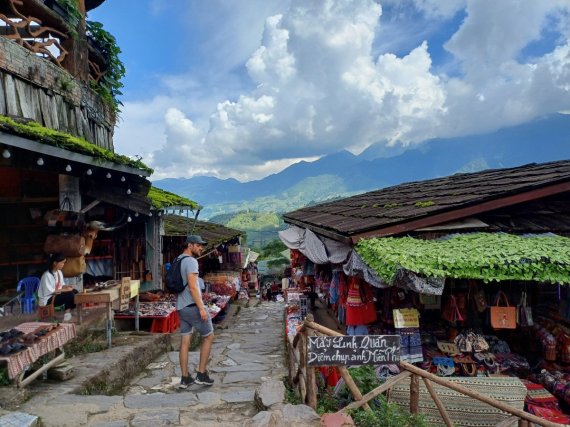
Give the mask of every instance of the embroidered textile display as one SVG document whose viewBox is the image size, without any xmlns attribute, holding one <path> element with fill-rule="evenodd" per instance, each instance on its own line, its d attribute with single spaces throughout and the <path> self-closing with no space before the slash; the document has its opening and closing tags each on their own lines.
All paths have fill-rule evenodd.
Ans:
<svg viewBox="0 0 570 427">
<path fill-rule="evenodd" d="M 71 323 L 61 323 L 59 326 L 40 338 L 37 342 L 16 354 L 5 357 L 0 357 L 0 361 L 4 361 L 7 366 L 8 377 L 12 379 L 16 378 L 25 368 L 33 363 L 42 356 L 61 347 L 70 340 L 76 336 L 76 331 L 75 324 Z M 29 322 L 18 325 L 16 328 L 25 334 L 32 333 L 41 327 L 53 326 L 53 323 L 37 322 Z"/>
<path fill-rule="evenodd" d="M 433 388 L 443 403 L 454 426 L 475 427 L 489 427 L 497 425 L 501 421 L 507 419 L 510 415 L 482 402 L 438 384 L 432 383 Z M 519 410 L 523 410 L 527 389 L 523 383 L 516 377 L 452 377 L 448 380 L 490 397 Z M 420 381 L 419 412 L 424 415 L 427 423 L 434 426 L 444 426 L 445 424 L 434 402 L 426 388 L 424 383 Z M 389 401 L 395 403 L 405 410 L 409 410 L 410 388 L 410 380 L 406 379 L 396 384 L 390 393 Z"/>
</svg>

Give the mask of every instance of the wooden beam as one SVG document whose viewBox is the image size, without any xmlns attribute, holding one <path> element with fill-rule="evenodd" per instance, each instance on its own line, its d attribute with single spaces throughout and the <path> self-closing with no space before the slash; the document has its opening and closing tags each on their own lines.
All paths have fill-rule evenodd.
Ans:
<svg viewBox="0 0 570 427">
<path fill-rule="evenodd" d="M 430 381 L 426 378 L 422 378 L 427 390 L 432 398 L 438 409 L 443 420 L 447 427 L 453 427 L 453 424 L 443 404 L 439 398 L 432 385 Z"/>
<path fill-rule="evenodd" d="M 411 378 L 410 385 L 410 413 L 414 415 L 418 413 L 419 409 L 419 376 L 414 374 Z"/>
<path fill-rule="evenodd" d="M 379 228 L 375 230 L 360 233 L 351 237 L 351 241 L 354 245 L 360 240 L 366 238 L 391 236 L 404 233 L 415 230 L 419 228 L 430 227 L 443 223 L 506 207 L 566 192 L 570 192 L 570 182 L 564 182 L 556 184 L 489 201 L 466 207 L 431 215 L 426 217 L 394 225 Z"/>
<path fill-rule="evenodd" d="M 394 386 L 394 385 L 403 380 L 413 375 L 408 371 L 404 371 L 399 374 L 386 380 L 383 384 L 371 391 L 364 395 L 362 399 L 351 403 L 339 411 L 337 412 L 345 412 L 354 409 L 358 408 Z"/>
<path fill-rule="evenodd" d="M 340 366 L 338 368 L 341 375 L 347 386 L 351 392 L 356 401 L 363 401 L 363 396 L 352 378 L 346 367 Z M 371 409 L 367 402 L 363 402 L 362 405 L 365 409 L 370 410 Z"/>
</svg>

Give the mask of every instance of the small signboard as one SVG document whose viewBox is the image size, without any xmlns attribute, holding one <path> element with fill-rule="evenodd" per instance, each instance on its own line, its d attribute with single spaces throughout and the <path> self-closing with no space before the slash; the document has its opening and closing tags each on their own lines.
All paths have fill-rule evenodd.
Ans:
<svg viewBox="0 0 570 427">
<path fill-rule="evenodd" d="M 394 309 L 393 312 L 394 323 L 394 327 L 398 329 L 401 328 L 419 328 L 419 313 L 417 309 Z"/>
<path fill-rule="evenodd" d="M 120 303 L 119 307 L 119 311 L 123 311 L 129 309 L 129 301 L 131 294 L 131 282 L 130 277 L 126 277 L 122 279 L 119 295 L 119 299 Z"/>
<path fill-rule="evenodd" d="M 367 365 L 396 364 L 400 361 L 400 335 L 369 335 L 367 336 L 339 336 L 335 337 L 327 336 L 312 336 L 308 337 L 307 353 L 307 360 L 308 366 L 344 366 Z"/>
</svg>

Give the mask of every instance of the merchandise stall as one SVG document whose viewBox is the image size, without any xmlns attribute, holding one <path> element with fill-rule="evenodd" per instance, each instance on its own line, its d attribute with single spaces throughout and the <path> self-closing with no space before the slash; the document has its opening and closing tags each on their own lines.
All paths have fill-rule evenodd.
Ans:
<svg viewBox="0 0 570 427">
<path fill-rule="evenodd" d="M 488 377 L 505 378 L 505 387 L 520 390 L 525 410 L 553 422 L 570 423 L 570 318 L 568 285 L 570 278 L 570 196 L 567 185 L 570 180 L 570 162 L 533 165 L 508 170 L 476 173 L 394 187 L 285 214 L 284 218 L 292 227 L 280 233 L 281 240 L 292 250 L 292 280 L 310 285 L 332 310 L 349 335 L 396 334 L 400 336 L 401 360 L 414 364 L 436 375 L 474 383 Z M 409 406 L 409 395 L 400 390 L 389 399 L 405 408 Z M 480 402 L 461 402 L 466 413 L 481 411 Z M 385 379 L 397 373 L 393 368 L 376 370 L 380 378 Z M 460 194 L 473 194 L 468 203 Z M 534 191 L 538 186 L 549 190 Z M 291 313 L 294 327 L 295 312 Z"/>
<path fill-rule="evenodd" d="M 76 336 L 76 329 L 74 324 L 70 323 L 59 324 L 39 322 L 27 322 L 6 331 L 0 332 L 0 363 L 6 366 L 7 377 L 19 387 L 24 387 L 48 369 L 62 362 L 65 357 L 63 346 Z M 32 366 L 42 357 L 54 351 L 54 356 L 44 363 L 32 373 L 28 372 Z"/>
<path fill-rule="evenodd" d="M 208 222 L 173 214 L 164 214 L 162 218 L 164 233 L 162 237 L 162 245 L 164 266 L 169 268 L 169 261 L 173 260 L 180 254 L 186 238 L 187 234 L 199 234 L 207 243 L 204 248 L 202 255 L 198 260 L 200 275 L 200 281 L 203 286 L 202 293 L 204 302 L 207 306 L 213 319 L 221 318 L 228 304 L 239 295 L 242 288 L 241 277 L 242 260 L 240 242 L 241 231 L 229 228 L 222 225 Z M 159 289 L 153 292 L 160 294 Z"/>
</svg>

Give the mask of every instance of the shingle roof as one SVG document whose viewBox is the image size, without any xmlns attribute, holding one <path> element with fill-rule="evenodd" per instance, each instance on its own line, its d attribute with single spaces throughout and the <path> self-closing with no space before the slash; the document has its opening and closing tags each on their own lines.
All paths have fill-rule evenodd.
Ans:
<svg viewBox="0 0 570 427">
<path fill-rule="evenodd" d="M 317 232 L 338 237 L 353 237 L 366 232 L 369 237 L 382 230 L 402 224 L 400 233 L 412 230 L 416 227 L 406 229 L 405 224 L 420 219 L 479 205 L 482 212 L 530 200 L 536 197 L 570 191 L 570 160 L 538 164 L 531 164 L 513 168 L 487 170 L 475 173 L 464 173 L 436 179 L 406 183 L 331 202 L 300 209 L 283 215 L 285 222 L 310 228 Z M 501 200 L 505 201 L 503 205 L 492 202 Z M 526 197 L 517 197 L 526 193 Z M 442 218 L 442 222 L 451 220 Z M 537 190 L 541 193 L 531 193 Z"/>
<path fill-rule="evenodd" d="M 192 230 L 194 219 L 176 215 L 163 215 L 165 236 L 185 236 L 188 234 L 197 234 L 207 241 L 206 250 L 216 247 L 221 244 L 229 241 L 239 236 L 244 235 L 242 231 L 226 227 L 224 225 L 203 221 L 197 221 L 193 231 Z"/>
</svg>

